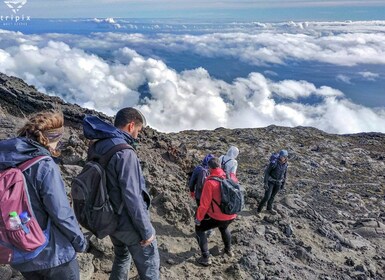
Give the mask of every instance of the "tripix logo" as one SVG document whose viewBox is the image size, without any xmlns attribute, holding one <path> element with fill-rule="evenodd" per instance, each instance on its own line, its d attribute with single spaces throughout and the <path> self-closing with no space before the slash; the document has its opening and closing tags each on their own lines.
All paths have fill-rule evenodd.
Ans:
<svg viewBox="0 0 385 280">
<path fill-rule="evenodd" d="M 5 0 L 4 3 L 16 14 L 27 2 L 27 0 Z"/>
<path fill-rule="evenodd" d="M 8 16 L 0 15 L 0 22 L 1 22 L 3 26 L 26 26 L 28 21 L 31 21 L 30 16 L 25 16 L 24 14 L 20 15 L 17 14 L 22 7 L 27 3 L 27 0 L 4 0 L 4 2 L 10 9 L 14 13 Z"/>
</svg>

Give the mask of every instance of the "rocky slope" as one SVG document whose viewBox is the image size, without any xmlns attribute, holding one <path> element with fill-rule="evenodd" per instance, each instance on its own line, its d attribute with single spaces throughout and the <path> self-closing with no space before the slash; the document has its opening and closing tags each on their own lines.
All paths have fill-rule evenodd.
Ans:
<svg viewBox="0 0 385 280">
<path fill-rule="evenodd" d="M 251 129 L 229 129 L 219 128 L 213 131 L 185 131 L 178 133 L 164 134 L 147 127 L 141 137 L 141 144 L 138 151 L 149 190 L 153 197 L 152 218 L 156 230 L 161 258 L 161 279 L 368 279 L 385 279 L 385 134 L 371 133 L 351 135 L 332 135 L 313 128 L 303 127 L 290 128 L 271 126 L 265 128 Z M 238 178 L 246 190 L 246 208 L 231 226 L 235 256 L 230 259 L 219 255 L 222 247 L 219 231 L 210 240 L 210 246 L 214 264 L 209 268 L 203 268 L 196 264 L 195 259 L 199 254 L 193 228 L 194 202 L 189 198 L 186 187 L 189 174 L 208 152 L 218 155 L 225 153 L 231 144 L 240 148 Z M 36 111 L 55 107 L 63 110 L 66 120 L 65 144 L 60 165 L 69 192 L 69 183 L 72 177 L 80 171 L 85 159 L 87 142 L 81 134 L 81 120 L 84 114 L 94 114 L 108 120 L 107 116 L 78 106 L 65 103 L 61 99 L 41 94 L 20 80 L 0 74 L 0 140 L 14 135 L 16 130 L 23 121 L 24 116 Z M 263 170 L 271 153 L 285 147 L 289 152 L 289 169 L 286 195 L 280 194 L 275 204 L 277 215 L 264 214 L 260 220 L 252 213 L 263 194 L 262 183 Z M 111 243 L 108 238 L 101 240 L 91 237 L 91 245 L 88 253 L 78 255 L 82 272 L 82 279 L 107 279 L 112 266 L 113 254 Z M 0 266 L 0 279 L 20 279 L 20 275 L 6 266 Z M 135 279 L 135 268 L 130 276 Z"/>
</svg>

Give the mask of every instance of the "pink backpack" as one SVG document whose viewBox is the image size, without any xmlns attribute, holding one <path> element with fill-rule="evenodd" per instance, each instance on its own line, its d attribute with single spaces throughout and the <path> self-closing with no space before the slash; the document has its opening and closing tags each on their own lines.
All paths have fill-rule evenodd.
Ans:
<svg viewBox="0 0 385 280">
<path fill-rule="evenodd" d="M 50 222 L 49 220 L 47 228 L 44 232 L 39 225 L 32 209 L 25 178 L 23 172 L 42 159 L 49 158 L 48 156 L 39 156 L 21 164 L 16 168 L 11 168 L 0 171 L 0 260 L 0 264 L 21 264 L 34 258 L 48 245 L 49 237 Z M 10 212 L 14 211 L 18 213 L 27 212 L 29 219 L 24 220 L 24 223 L 21 223 L 18 229 L 12 229 L 10 223 Z"/>
</svg>

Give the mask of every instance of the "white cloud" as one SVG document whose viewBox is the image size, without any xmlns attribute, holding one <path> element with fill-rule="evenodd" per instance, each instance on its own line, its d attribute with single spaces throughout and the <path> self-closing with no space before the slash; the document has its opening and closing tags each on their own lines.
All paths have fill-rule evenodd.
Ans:
<svg viewBox="0 0 385 280">
<path fill-rule="evenodd" d="M 376 73 L 368 72 L 370 71 L 366 71 L 364 72 L 359 72 L 358 74 L 360 75 L 367 80 L 371 81 L 375 81 L 376 79 L 380 77 L 380 75 Z"/>
<path fill-rule="evenodd" d="M 286 80 L 275 82 L 259 73 L 250 73 L 246 78 L 238 78 L 230 83 L 212 77 L 205 69 L 201 68 L 180 72 L 171 69 L 162 60 L 142 57 L 135 50 L 120 46 L 128 40 L 148 43 L 146 36 L 135 34 L 105 34 L 106 40 L 101 41 L 98 34 L 88 37 L 52 34 L 53 35 L 25 35 L 18 33 L 2 31 L 0 35 L 0 71 L 20 77 L 44 92 L 61 96 L 67 101 L 97 109 L 111 115 L 123 106 L 135 106 L 144 111 L 151 126 L 162 131 L 177 131 L 187 129 L 213 129 L 220 126 L 232 128 L 239 127 L 259 127 L 273 124 L 289 126 L 312 126 L 334 133 L 349 133 L 367 131 L 377 131 L 384 132 L 385 109 L 371 109 L 353 103 L 344 97 L 343 93 L 327 86 L 318 87 L 306 81 Z M 236 46 L 223 39 L 227 36 L 233 41 L 233 34 L 218 34 L 204 39 L 200 36 L 186 36 L 191 45 L 187 46 L 170 39 L 168 43 L 171 47 L 194 47 L 210 53 L 231 51 Z M 319 49 L 319 57 L 324 53 L 319 46 L 312 45 L 307 47 L 299 38 L 308 38 L 308 35 L 288 36 L 282 34 L 280 38 L 288 48 L 277 46 L 283 54 L 279 60 L 288 55 L 296 55 L 296 49 L 289 46 L 303 47 L 305 51 L 297 54 L 311 57 L 311 52 L 305 49 Z M 106 60 L 81 48 L 85 46 L 92 46 L 96 52 L 109 47 L 113 60 Z M 312 95 L 316 96 L 322 101 L 312 105 L 301 104 L 298 100 Z M 272 38 L 256 35 L 258 40 L 270 46 L 264 50 L 265 56 L 272 45 Z M 139 88 L 144 84 L 148 84 L 148 96 L 140 97 Z M 247 43 L 243 47 L 253 53 L 253 42 Z M 215 47 L 215 43 L 230 44 L 222 50 L 220 45 Z M 346 43 L 341 42 L 337 50 L 342 50 Z M 246 34 L 241 40 L 254 37 Z"/>
<path fill-rule="evenodd" d="M 351 79 L 351 78 L 346 75 L 342 74 L 338 74 L 336 77 L 336 78 L 337 81 L 341 81 L 347 84 L 352 84 Z"/>
</svg>

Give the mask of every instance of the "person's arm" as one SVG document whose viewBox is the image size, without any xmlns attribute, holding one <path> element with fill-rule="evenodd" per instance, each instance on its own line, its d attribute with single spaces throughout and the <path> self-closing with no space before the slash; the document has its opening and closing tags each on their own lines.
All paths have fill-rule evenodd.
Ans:
<svg viewBox="0 0 385 280">
<path fill-rule="evenodd" d="M 236 174 L 238 165 L 237 159 L 236 161 L 234 158 L 233 162 L 233 166 L 231 168 L 230 173 L 232 173 Z"/>
<path fill-rule="evenodd" d="M 270 162 L 269 164 L 265 170 L 264 175 L 264 184 L 265 186 L 268 185 L 268 180 L 270 176 L 270 173 L 272 169 L 272 165 Z"/>
<path fill-rule="evenodd" d="M 149 240 L 154 236 L 154 231 L 150 219 L 143 197 L 141 185 L 141 177 L 140 164 L 135 152 L 126 148 L 116 154 L 116 168 L 118 175 L 118 181 L 122 196 L 122 200 L 135 228 L 137 229 L 143 241 Z"/>
<path fill-rule="evenodd" d="M 202 194 L 200 200 L 200 205 L 197 210 L 197 213 L 196 218 L 198 221 L 202 221 L 204 218 L 208 210 L 211 205 L 212 201 L 212 189 L 211 185 L 213 181 L 208 179 L 205 183 L 203 189 Z"/>
<path fill-rule="evenodd" d="M 284 172 L 284 174 L 283 179 L 281 185 L 281 186 L 282 191 L 285 187 L 286 178 L 287 172 L 287 165 Z"/>
<path fill-rule="evenodd" d="M 80 229 L 76 218 L 72 208 L 71 208 L 66 194 L 63 179 L 62 181 L 60 170 L 53 160 L 49 160 L 41 163 L 41 167 L 39 166 L 38 172 L 42 172 L 45 174 L 41 183 L 39 190 L 39 194 L 43 205 L 51 220 L 55 225 L 71 243 L 76 252 L 82 252 L 86 250 L 87 242 L 83 234 Z"/>
</svg>

